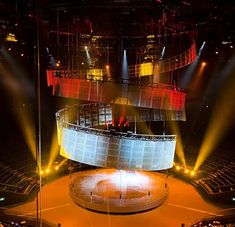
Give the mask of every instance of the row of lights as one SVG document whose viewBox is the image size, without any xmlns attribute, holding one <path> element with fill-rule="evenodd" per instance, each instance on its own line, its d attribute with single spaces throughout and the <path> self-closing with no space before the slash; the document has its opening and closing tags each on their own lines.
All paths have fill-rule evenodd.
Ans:
<svg viewBox="0 0 235 227">
<path fill-rule="evenodd" d="M 174 167 L 177 172 L 181 172 L 185 174 L 186 175 L 190 175 L 188 176 L 194 177 L 196 174 L 194 170 L 191 170 L 186 167 L 184 167 L 180 165 L 174 164 Z"/>
<path fill-rule="evenodd" d="M 47 167 L 44 171 L 43 168 L 40 172 L 40 176 L 41 174 L 42 176 L 46 174 L 48 175 L 48 174 L 52 172 L 52 169 L 48 168 Z M 57 171 L 59 170 L 59 166 L 55 166 L 54 170 Z"/>
</svg>

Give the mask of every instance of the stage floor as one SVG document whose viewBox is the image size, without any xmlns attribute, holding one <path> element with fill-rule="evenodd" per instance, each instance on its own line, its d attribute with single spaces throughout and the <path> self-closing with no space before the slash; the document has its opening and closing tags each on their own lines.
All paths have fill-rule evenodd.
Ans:
<svg viewBox="0 0 235 227">
<path fill-rule="evenodd" d="M 154 172 L 107 169 L 99 169 L 80 172 L 74 180 L 70 184 L 70 193 L 71 197 L 76 204 L 89 209 L 103 212 L 118 213 L 132 213 L 151 209 L 159 206 L 164 203 L 168 196 L 167 177 L 165 174 Z"/>
<path fill-rule="evenodd" d="M 181 227 L 182 222 L 187 226 L 194 221 L 209 215 L 215 215 L 226 209 L 207 202 L 200 196 L 193 186 L 170 176 L 168 179 L 169 191 L 169 196 L 166 202 L 161 206 L 155 209 L 146 212 L 127 215 L 113 215 L 94 212 L 83 208 L 75 204 L 70 197 L 69 192 L 69 185 L 71 181 L 70 176 L 65 176 L 51 183 L 44 185 L 42 191 L 42 217 L 47 220 L 54 223 L 61 223 L 62 227 L 140 227 Z M 15 212 L 27 215 L 36 215 L 36 199 L 34 201 L 19 205 L 7 210 L 10 212 Z M 74 179 L 77 177 L 77 173 L 74 173 L 71 178 Z"/>
</svg>

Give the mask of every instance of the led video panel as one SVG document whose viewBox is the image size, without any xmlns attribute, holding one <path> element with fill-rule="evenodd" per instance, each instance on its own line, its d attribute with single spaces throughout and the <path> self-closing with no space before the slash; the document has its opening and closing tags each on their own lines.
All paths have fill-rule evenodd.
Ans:
<svg viewBox="0 0 235 227">
<path fill-rule="evenodd" d="M 125 138 L 118 136 L 113 136 L 95 133 L 91 130 L 89 131 L 79 130 L 63 127 L 62 130 L 60 155 L 72 160 L 96 166 L 121 169 L 134 169 L 155 170 L 159 170 L 171 168 L 173 165 L 173 158 L 174 158 L 176 139 L 170 140 L 166 139 L 152 140 L 142 138 L 138 139 L 135 137 Z"/>
</svg>

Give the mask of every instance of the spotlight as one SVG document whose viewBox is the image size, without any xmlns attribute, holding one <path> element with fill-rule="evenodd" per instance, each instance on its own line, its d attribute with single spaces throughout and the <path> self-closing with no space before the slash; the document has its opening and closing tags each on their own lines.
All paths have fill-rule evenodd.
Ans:
<svg viewBox="0 0 235 227">
<path fill-rule="evenodd" d="M 61 66 L 60 65 L 60 61 L 57 61 L 56 66 L 57 67 Z"/>
<path fill-rule="evenodd" d="M 46 173 L 49 173 L 50 171 L 50 169 L 48 167 L 46 170 Z"/>
<path fill-rule="evenodd" d="M 58 170 L 59 168 L 59 166 L 57 166 L 56 165 L 55 170 Z"/>
<path fill-rule="evenodd" d="M 192 170 L 190 174 L 192 175 L 190 176 L 192 176 L 196 175 L 195 174 L 194 170 L 193 172 Z"/>
<path fill-rule="evenodd" d="M 201 46 L 198 52 L 199 57 L 200 56 L 203 49 L 206 43 L 205 41 L 204 41 Z"/>
<path fill-rule="evenodd" d="M 165 52 L 165 46 L 164 46 L 161 53 L 160 59 L 163 59 Z"/>
<path fill-rule="evenodd" d="M 189 170 L 187 169 L 185 169 L 184 173 L 187 174 L 189 173 Z"/>
<path fill-rule="evenodd" d="M 87 46 L 83 47 L 85 48 L 85 51 L 88 65 L 91 66 L 92 62 L 92 60 Z"/>
<path fill-rule="evenodd" d="M 230 45 L 230 48 L 233 49 L 233 45 Z"/>
<path fill-rule="evenodd" d="M 43 175 L 44 173 L 42 169 L 40 172 L 40 175 Z"/>
<path fill-rule="evenodd" d="M 217 51 L 215 51 L 215 54 L 218 55 L 220 53 Z"/>
<path fill-rule="evenodd" d="M 176 166 L 176 170 L 180 170 L 180 166 Z"/>
<path fill-rule="evenodd" d="M 10 47 L 9 46 L 8 51 L 11 51 L 13 49 Z"/>
<path fill-rule="evenodd" d="M 0 201 L 4 201 L 5 199 L 5 197 L 0 197 Z"/>
<path fill-rule="evenodd" d="M 80 63 L 83 65 L 84 65 L 84 62 Z"/>
<path fill-rule="evenodd" d="M 110 67 L 109 65 L 106 65 L 106 66 L 107 71 Z"/>
<path fill-rule="evenodd" d="M 127 52 L 125 48 L 123 51 L 122 66 L 122 78 L 126 80 L 127 78 L 128 80 L 128 65 L 127 56 Z"/>
<path fill-rule="evenodd" d="M 24 55 L 24 53 L 21 53 L 21 57 L 25 56 Z"/>
<path fill-rule="evenodd" d="M 206 62 L 202 62 L 201 64 L 202 66 L 206 66 Z"/>
</svg>

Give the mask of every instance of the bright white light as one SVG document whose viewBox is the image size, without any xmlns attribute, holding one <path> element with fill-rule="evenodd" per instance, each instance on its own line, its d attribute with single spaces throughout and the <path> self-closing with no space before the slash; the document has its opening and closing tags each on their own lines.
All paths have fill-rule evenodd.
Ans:
<svg viewBox="0 0 235 227">
<path fill-rule="evenodd" d="M 204 41 L 199 50 L 198 55 L 200 56 L 203 49 L 206 43 L 205 41 Z"/>
<path fill-rule="evenodd" d="M 162 50 L 160 59 L 163 59 L 165 52 L 165 45 Z"/>
<path fill-rule="evenodd" d="M 136 186 L 140 186 L 140 182 L 142 186 L 143 185 L 149 184 L 150 180 L 149 177 L 137 171 L 131 171 L 119 170 L 121 171 L 116 171 L 112 176 L 110 180 L 110 181 L 118 187 L 119 187 L 123 190 L 127 189 L 127 187 Z"/>
<path fill-rule="evenodd" d="M 5 199 L 5 197 L 0 197 L 0 201 L 4 201 Z"/>
<path fill-rule="evenodd" d="M 123 50 L 123 54 L 122 69 L 122 78 L 124 79 L 128 79 L 128 66 L 127 57 L 127 53 L 125 49 Z"/>
<path fill-rule="evenodd" d="M 88 64 L 90 67 L 91 63 L 91 59 L 87 46 L 85 46 L 85 50 Z"/>
</svg>

